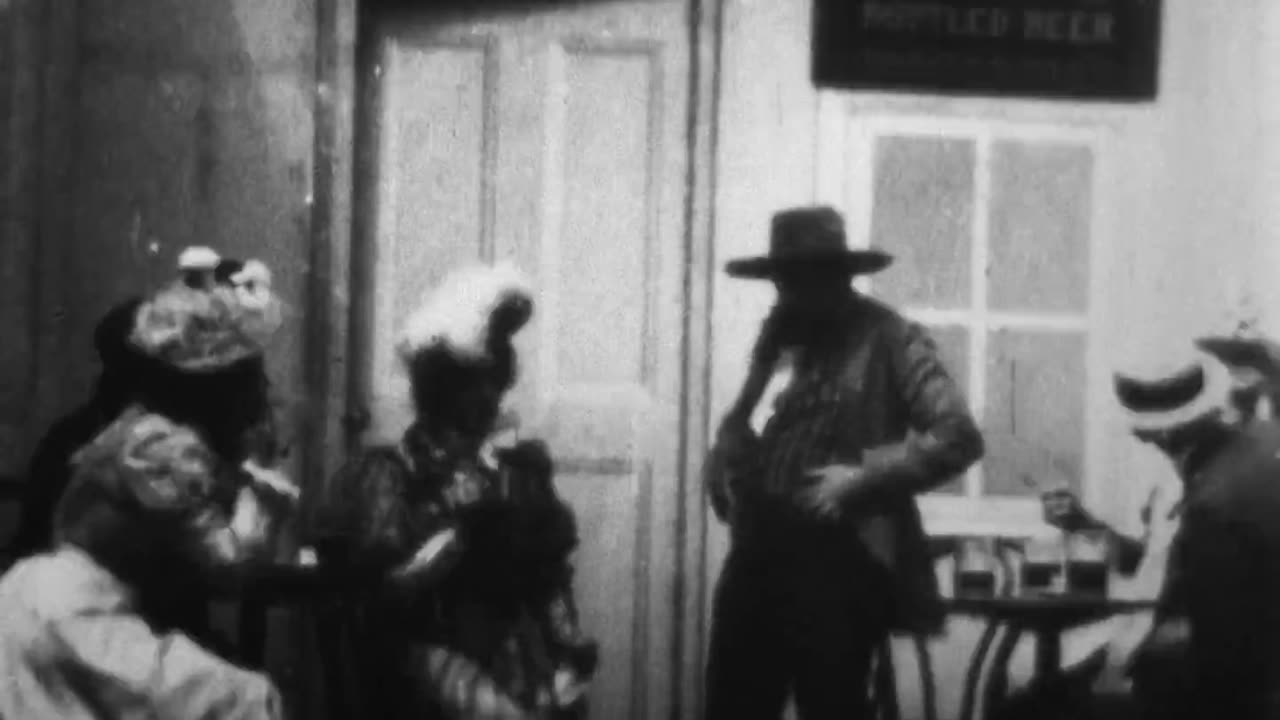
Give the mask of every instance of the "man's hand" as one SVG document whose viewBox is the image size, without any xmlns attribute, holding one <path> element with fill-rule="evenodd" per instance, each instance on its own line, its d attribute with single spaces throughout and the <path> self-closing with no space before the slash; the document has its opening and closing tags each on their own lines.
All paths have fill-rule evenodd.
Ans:
<svg viewBox="0 0 1280 720">
<path fill-rule="evenodd" d="M 456 530 L 449 528 L 436 533 L 423 543 L 411 558 L 392 572 L 393 577 L 400 580 L 410 580 L 430 577 L 434 578 L 448 569 L 456 559 L 460 548 L 460 542 Z"/>
<path fill-rule="evenodd" d="M 241 468 L 251 478 L 253 485 L 270 491 L 291 503 L 299 500 L 301 492 L 298 486 L 286 475 L 277 469 L 264 467 L 251 459 L 243 462 Z"/>
<path fill-rule="evenodd" d="M 866 473 L 862 467 L 845 464 L 832 464 L 810 470 L 807 475 L 814 482 L 799 495 L 799 502 L 822 518 L 834 518 L 840 515 L 844 504 L 865 486 Z"/>
<path fill-rule="evenodd" d="M 1070 490 L 1064 488 L 1045 491 L 1041 496 L 1043 518 L 1046 523 L 1056 528 L 1070 532 L 1097 528 L 1100 524 L 1083 506 L 1078 497 Z"/>
</svg>

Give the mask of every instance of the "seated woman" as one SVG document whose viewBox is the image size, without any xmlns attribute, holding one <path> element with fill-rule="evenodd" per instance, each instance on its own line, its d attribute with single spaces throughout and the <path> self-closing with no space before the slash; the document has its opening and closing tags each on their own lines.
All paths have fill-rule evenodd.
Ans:
<svg viewBox="0 0 1280 720">
<path fill-rule="evenodd" d="M 74 472 L 54 518 L 55 548 L 20 561 L 0 581 L 0 718 L 145 718 L 273 719 L 283 717 L 279 695 L 268 677 L 232 665 L 185 633 L 155 625 L 149 616 L 156 600 L 187 582 L 220 574 L 243 563 L 260 545 L 262 534 L 250 506 L 240 503 L 235 511 L 221 499 L 224 467 L 208 444 L 193 429 L 137 407 L 127 411 L 73 458 Z M 279 480 L 263 476 L 270 485 Z"/>
<path fill-rule="evenodd" d="M 517 375 L 512 337 L 532 314 L 531 293 L 510 269 L 481 267 L 451 275 L 410 322 L 398 349 L 409 374 L 416 417 L 398 448 L 372 448 L 347 463 L 316 503 L 310 536 L 323 566 L 368 566 L 389 579 L 377 595 L 364 598 L 342 615 L 353 653 L 360 658 L 359 676 L 349 691 L 352 717 L 565 718 L 581 716 L 585 686 L 595 669 L 596 646 L 579 632 L 572 594 L 570 555 L 578 541 L 573 513 L 555 494 L 550 456 L 543 444 L 529 440 L 501 450 L 490 443 L 504 397 Z M 339 632 L 328 624 L 321 632 Z"/>
<path fill-rule="evenodd" d="M 64 493 L 71 471 L 69 456 L 125 412 L 149 413 L 177 422 L 197 434 L 216 460 L 216 502 L 242 524 L 260 526 L 252 531 L 258 541 L 251 546 L 256 555 L 269 555 L 275 533 L 296 500 L 297 489 L 270 467 L 276 463 L 275 433 L 264 356 L 266 344 L 280 325 L 280 305 L 271 288 L 271 272 L 260 262 L 223 259 L 211 250 L 197 247 L 184 250 L 179 259 L 179 276 L 153 294 L 117 305 L 100 324 L 94 339 L 104 367 L 98 393 L 86 408 L 52 429 L 36 454 L 23 521 L 26 552 L 50 548 L 52 510 Z M 208 614 L 209 595 L 217 585 L 235 584 L 237 574 L 206 575 L 187 564 L 180 575 L 160 580 L 159 587 L 135 587 L 141 613 L 158 628 L 178 628 L 229 655 L 234 650 L 212 632 Z"/>
</svg>

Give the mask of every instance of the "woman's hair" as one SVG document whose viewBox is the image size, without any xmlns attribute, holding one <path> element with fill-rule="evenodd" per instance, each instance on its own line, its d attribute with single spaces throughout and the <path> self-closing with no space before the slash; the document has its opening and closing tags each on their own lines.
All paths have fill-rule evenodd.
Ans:
<svg viewBox="0 0 1280 720">
<path fill-rule="evenodd" d="M 475 400 L 475 391 L 483 387 L 497 393 L 498 399 L 514 384 L 517 369 L 514 350 L 508 347 L 482 362 L 469 362 L 441 349 L 432 349 L 415 354 L 407 363 L 414 406 L 420 416 L 453 417 L 468 410 L 466 404 Z"/>
<path fill-rule="evenodd" d="M 215 372 L 189 373 L 160 362 L 141 362 L 147 369 L 134 391 L 134 400 L 146 409 L 197 429 L 214 451 L 230 464 L 237 465 L 251 455 L 262 455 L 260 447 L 271 445 L 273 423 L 269 381 L 264 358 L 251 355 Z"/>
<path fill-rule="evenodd" d="M 528 322 L 533 310 L 532 293 L 522 274 L 510 265 L 464 267 L 450 274 L 409 317 L 396 348 L 410 378 L 412 399 L 420 422 L 449 426 L 469 432 L 484 432 L 496 416 L 501 399 L 515 382 L 518 368 L 513 336 Z"/>
<path fill-rule="evenodd" d="M 55 512 L 54 529 L 56 540 L 76 545 L 128 583 L 151 586 L 157 583 L 191 581 L 216 560 L 210 550 L 213 533 L 225 528 L 231 498 L 216 477 L 220 467 L 213 454 L 193 430 L 165 417 L 136 410 L 127 412 L 73 457 L 72 479 Z"/>
</svg>

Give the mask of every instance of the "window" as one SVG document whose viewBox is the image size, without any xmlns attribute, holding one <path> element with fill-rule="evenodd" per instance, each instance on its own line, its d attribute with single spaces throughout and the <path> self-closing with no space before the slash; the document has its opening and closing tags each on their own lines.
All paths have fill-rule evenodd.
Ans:
<svg viewBox="0 0 1280 720">
<path fill-rule="evenodd" d="M 1064 483 L 1089 498 L 1093 443 L 1088 419 L 1097 388 L 1090 337 L 1096 237 L 1095 206 L 1100 137 L 1087 129 L 927 117 L 846 117 L 838 193 L 850 222 L 851 243 L 879 246 L 898 258 L 893 269 L 859 281 L 863 289 L 928 326 L 947 365 L 966 392 L 987 441 L 987 456 L 979 466 L 928 496 L 921 503 L 931 531 L 1019 532 L 1039 525 L 1038 490 Z"/>
</svg>

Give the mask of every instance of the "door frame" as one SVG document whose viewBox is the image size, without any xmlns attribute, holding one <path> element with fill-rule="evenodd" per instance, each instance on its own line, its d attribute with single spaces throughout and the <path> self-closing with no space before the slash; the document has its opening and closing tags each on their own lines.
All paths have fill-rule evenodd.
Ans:
<svg viewBox="0 0 1280 720">
<path fill-rule="evenodd" d="M 356 314 L 371 304 L 357 300 L 370 290 L 370 271 L 366 215 L 372 200 L 369 147 L 376 94 L 366 74 L 371 68 L 361 20 L 375 3 L 358 0 L 316 0 L 316 71 L 313 197 L 305 341 L 304 386 L 317 409 L 304 432 L 303 477 L 316 478 L 332 474 L 353 444 L 368 413 L 366 373 L 360 354 L 352 352 L 371 326 Z M 690 93 L 687 115 L 684 252 L 689 259 L 683 278 L 686 311 L 682 332 L 682 382 L 677 489 L 680 497 L 672 531 L 678 552 L 670 610 L 674 632 L 668 682 L 648 683 L 648 695 L 665 686 L 672 689 L 671 697 L 643 697 L 640 704 L 648 718 L 695 718 L 701 715 L 702 679 L 706 637 L 705 618 L 708 513 L 699 476 L 708 445 L 712 294 L 717 119 L 724 0 L 687 0 L 691 62 Z"/>
</svg>

